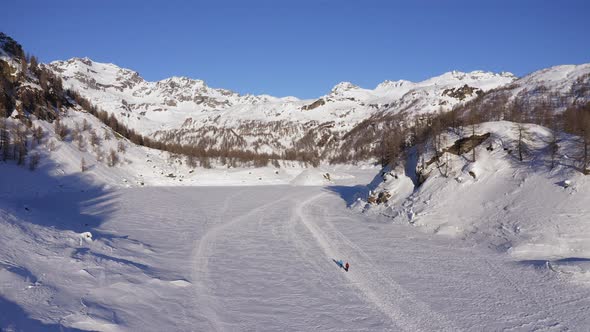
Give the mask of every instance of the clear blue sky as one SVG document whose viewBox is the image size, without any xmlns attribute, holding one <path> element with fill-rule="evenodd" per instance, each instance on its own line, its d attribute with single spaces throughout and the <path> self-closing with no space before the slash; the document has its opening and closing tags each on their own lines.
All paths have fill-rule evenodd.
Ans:
<svg viewBox="0 0 590 332">
<path fill-rule="evenodd" d="M 339 81 L 350 81 L 363 87 L 372 88 L 384 80 L 406 79 L 417 81 L 452 70 L 469 71 L 473 70 L 510 71 L 520 76 L 547 66 L 590 62 L 590 0 L 570 0 L 409 1 L 336 0 L 200 1 L 50 0 L 26 1 L 3 1 L 0 29 L 20 42 L 29 53 L 36 55 L 44 62 L 86 56 L 100 62 L 109 62 L 138 71 L 146 80 L 159 80 L 173 75 L 204 79 L 209 86 L 226 88 L 242 93 L 266 93 L 279 96 L 293 95 L 304 98 L 313 98 L 325 94 Z"/>
</svg>

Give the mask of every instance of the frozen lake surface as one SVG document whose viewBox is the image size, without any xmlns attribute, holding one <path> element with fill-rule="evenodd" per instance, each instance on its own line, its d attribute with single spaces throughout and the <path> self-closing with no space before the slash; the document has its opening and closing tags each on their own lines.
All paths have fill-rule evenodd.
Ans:
<svg viewBox="0 0 590 332">
<path fill-rule="evenodd" d="M 541 262 L 515 262 L 507 255 L 475 242 L 422 233 L 411 226 L 365 216 L 345 207 L 356 187 L 350 182 L 324 187 L 268 186 L 250 187 L 163 187 L 119 189 L 110 191 L 62 192 L 32 199 L 6 199 L 0 220 L 3 231 L 0 237 L 0 320 L 3 328 L 18 330 L 58 330 L 66 328 L 87 330 L 198 331 L 277 331 L 328 330 L 348 331 L 401 330 L 411 331 L 446 330 L 585 330 L 590 324 L 590 289 L 565 282 Z M 348 261 L 351 269 L 346 272 L 334 263 L 334 259 Z M 92 241 L 79 235 L 89 227 Z"/>
</svg>

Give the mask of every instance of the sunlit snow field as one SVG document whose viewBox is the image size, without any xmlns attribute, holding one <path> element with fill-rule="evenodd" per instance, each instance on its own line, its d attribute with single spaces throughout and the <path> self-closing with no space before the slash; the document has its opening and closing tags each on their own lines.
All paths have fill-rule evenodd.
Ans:
<svg viewBox="0 0 590 332">
<path fill-rule="evenodd" d="M 361 214 L 346 208 L 361 184 L 367 183 L 375 173 L 375 169 L 355 172 L 354 177 L 324 186 L 190 187 L 155 187 L 149 188 L 62 190 L 48 195 L 15 197 L 3 195 L 0 218 L 0 325 L 7 330 L 121 330 L 150 331 L 266 331 L 345 330 L 349 331 L 398 330 L 585 330 L 590 324 L 590 288 L 561 280 L 560 275 L 541 265 L 519 263 L 507 255 L 471 241 L 424 233 L 413 226 Z M 334 258 L 350 262 L 350 271 L 346 272 L 333 263 Z M 82 236 L 85 231 L 91 231 L 92 240 Z"/>
</svg>

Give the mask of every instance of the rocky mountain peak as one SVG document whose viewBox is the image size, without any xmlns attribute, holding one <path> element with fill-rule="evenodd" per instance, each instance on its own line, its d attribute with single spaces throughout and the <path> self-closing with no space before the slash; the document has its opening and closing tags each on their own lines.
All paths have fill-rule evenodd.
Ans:
<svg viewBox="0 0 590 332">
<path fill-rule="evenodd" d="M 359 87 L 355 85 L 350 82 L 340 82 L 332 88 L 331 93 L 334 94 L 338 94 L 347 91 L 349 91 L 354 89 L 358 89 Z"/>
</svg>

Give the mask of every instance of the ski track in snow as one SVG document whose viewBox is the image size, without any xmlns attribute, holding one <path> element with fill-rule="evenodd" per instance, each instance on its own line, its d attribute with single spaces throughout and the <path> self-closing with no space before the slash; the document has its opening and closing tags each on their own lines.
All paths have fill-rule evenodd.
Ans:
<svg viewBox="0 0 590 332">
<path fill-rule="evenodd" d="M 221 321 L 216 312 L 216 307 L 214 296 L 209 293 L 209 278 L 208 274 L 209 254 L 214 250 L 215 240 L 224 230 L 234 226 L 242 221 L 246 221 L 248 217 L 271 206 L 276 204 L 281 201 L 274 201 L 254 209 L 247 213 L 238 217 L 234 218 L 229 221 L 213 227 L 198 241 L 198 244 L 193 251 L 190 259 L 193 263 L 191 279 L 198 284 L 194 296 L 199 299 L 196 308 L 203 309 L 206 317 L 210 320 L 212 330 L 219 331 L 223 330 Z M 231 202 L 239 194 L 234 194 L 225 200 L 224 204 L 221 210 L 220 218 L 228 211 Z"/>
<path fill-rule="evenodd" d="M 315 210 L 307 206 L 316 201 L 327 194 L 322 193 L 308 199 L 297 207 L 297 215 L 317 241 L 328 258 L 332 257 L 336 259 L 344 257 L 348 260 L 353 261 L 355 266 L 345 274 L 351 285 L 359 289 L 371 303 L 388 316 L 394 324 L 407 331 L 426 330 L 458 330 L 445 317 L 433 311 L 424 303 L 414 298 L 402 287 L 392 279 L 384 275 L 380 270 L 378 266 L 373 263 L 371 258 L 330 224 L 330 230 L 337 238 L 331 237 L 319 227 L 309 220 L 304 211 Z M 363 273 L 359 271 L 372 271 L 369 273 Z M 337 243 L 344 243 L 348 248 L 342 245 Z"/>
<path fill-rule="evenodd" d="M 504 255 L 476 243 L 420 233 L 412 226 L 380 222 L 345 209 L 345 204 L 338 195 L 321 187 L 265 187 L 160 189 L 156 188 L 128 189 L 112 197 L 117 208 L 97 233 L 97 239 L 74 261 L 56 249 L 51 258 L 63 267 L 63 279 L 80 270 L 79 264 L 89 271 L 100 271 L 99 279 L 89 275 L 73 279 L 86 284 L 74 285 L 48 274 L 43 283 L 24 292 L 0 287 L 0 295 L 13 294 L 10 299 L 23 306 L 33 319 L 53 304 L 50 296 L 42 305 L 25 297 L 33 291 L 50 290 L 69 305 L 62 310 L 41 318 L 67 326 L 102 330 L 263 331 L 329 330 L 334 331 L 454 331 L 465 330 L 550 331 L 583 330 L 589 325 L 590 290 L 565 283 L 550 269 L 516 264 Z M 35 242 L 28 249 L 7 247 L 0 259 L 7 268 L 0 271 L 0 277 L 19 278 L 11 270 L 42 277 L 46 272 L 20 258 L 21 252 L 44 254 L 43 246 Z M 333 259 L 342 259 L 352 264 L 348 273 L 334 265 Z M 26 227 L 12 229 L 11 237 L 27 231 Z M 113 235 L 111 240 L 100 239 L 101 230 Z"/>
</svg>

